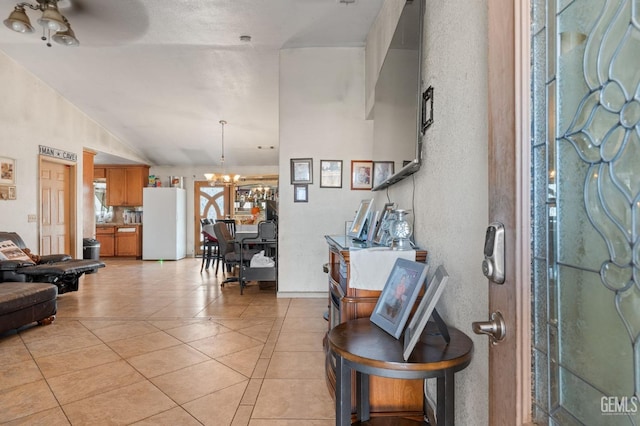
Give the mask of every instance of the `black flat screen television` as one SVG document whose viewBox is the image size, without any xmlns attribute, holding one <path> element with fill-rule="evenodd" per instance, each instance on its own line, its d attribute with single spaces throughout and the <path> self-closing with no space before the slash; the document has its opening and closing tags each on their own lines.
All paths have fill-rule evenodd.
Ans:
<svg viewBox="0 0 640 426">
<path fill-rule="evenodd" d="M 374 129 L 372 158 L 374 162 L 393 162 L 393 174 L 380 180 L 374 178 L 375 185 L 372 190 L 380 190 L 396 183 L 419 170 L 421 165 L 422 137 L 420 130 L 421 114 L 421 92 L 422 32 L 424 12 L 424 0 L 411 0 L 406 2 L 398 22 L 389 48 L 386 54 L 376 85 L 373 111 Z M 374 174 L 376 169 L 374 163 Z"/>
</svg>

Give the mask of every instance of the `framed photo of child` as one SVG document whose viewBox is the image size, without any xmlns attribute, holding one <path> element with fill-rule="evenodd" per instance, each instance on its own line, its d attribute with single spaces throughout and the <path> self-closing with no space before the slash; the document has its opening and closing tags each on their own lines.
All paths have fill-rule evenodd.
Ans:
<svg viewBox="0 0 640 426">
<path fill-rule="evenodd" d="M 397 339 L 401 336 L 402 332 L 427 275 L 428 265 L 424 263 L 407 260 L 408 259 L 398 258 L 395 263 L 390 273 L 372 314 L 370 320 L 379 327 Z"/>
</svg>

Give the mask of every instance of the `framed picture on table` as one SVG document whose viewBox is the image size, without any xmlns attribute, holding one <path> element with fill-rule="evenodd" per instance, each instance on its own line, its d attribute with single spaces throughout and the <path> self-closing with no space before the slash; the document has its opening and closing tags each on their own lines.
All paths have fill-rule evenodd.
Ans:
<svg viewBox="0 0 640 426">
<path fill-rule="evenodd" d="M 403 357 L 405 361 L 408 360 L 424 329 L 429 319 L 434 312 L 435 306 L 441 295 L 445 285 L 448 280 L 449 276 L 443 265 L 441 265 L 437 268 L 436 272 L 428 285 L 420 303 L 405 332 L 403 346 Z"/>
<path fill-rule="evenodd" d="M 424 263 L 407 260 L 399 257 L 394 264 L 372 314 L 369 320 L 397 339 L 401 336 L 405 325 L 425 279 L 428 269 L 428 265 Z"/>
<path fill-rule="evenodd" d="M 290 160 L 291 174 L 291 184 L 313 184 L 312 162 L 312 158 L 296 158 Z"/>
</svg>

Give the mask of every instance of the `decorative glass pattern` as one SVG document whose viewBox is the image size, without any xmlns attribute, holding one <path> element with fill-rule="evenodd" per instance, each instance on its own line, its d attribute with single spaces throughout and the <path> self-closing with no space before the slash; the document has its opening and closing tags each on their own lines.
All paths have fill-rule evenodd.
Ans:
<svg viewBox="0 0 640 426">
<path fill-rule="evenodd" d="M 532 0 L 532 99 L 533 217 L 533 331 L 534 417 L 539 424 L 579 424 L 640 425 L 640 239 L 640 0 Z"/>
</svg>

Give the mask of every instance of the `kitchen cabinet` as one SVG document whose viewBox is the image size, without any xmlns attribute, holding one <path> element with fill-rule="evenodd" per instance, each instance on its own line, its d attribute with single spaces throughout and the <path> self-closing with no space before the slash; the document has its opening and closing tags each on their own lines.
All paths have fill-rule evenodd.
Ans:
<svg viewBox="0 0 640 426">
<path fill-rule="evenodd" d="M 110 206 L 142 206 L 142 188 L 145 187 L 148 181 L 148 176 L 149 166 L 121 166 L 119 167 L 106 167 L 106 203 Z"/>
<path fill-rule="evenodd" d="M 115 226 L 100 226 L 96 228 L 96 238 L 100 243 L 100 257 L 113 257 L 115 254 Z"/>
<path fill-rule="evenodd" d="M 138 258 L 142 256 L 141 243 L 141 227 L 134 225 L 124 225 L 120 226 L 116 226 L 115 233 L 115 255 L 118 256 L 128 257 L 132 256 Z"/>
</svg>

